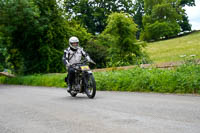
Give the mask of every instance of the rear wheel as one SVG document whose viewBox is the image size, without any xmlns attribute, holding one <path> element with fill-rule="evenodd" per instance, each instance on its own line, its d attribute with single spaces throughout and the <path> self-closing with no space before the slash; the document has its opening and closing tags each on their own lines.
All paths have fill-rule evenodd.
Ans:
<svg viewBox="0 0 200 133">
<path fill-rule="evenodd" d="M 92 75 L 88 75 L 88 77 L 86 79 L 86 86 L 85 91 L 88 97 L 90 98 L 94 98 L 96 93 L 96 83 L 93 75 L 91 74 Z"/>
</svg>

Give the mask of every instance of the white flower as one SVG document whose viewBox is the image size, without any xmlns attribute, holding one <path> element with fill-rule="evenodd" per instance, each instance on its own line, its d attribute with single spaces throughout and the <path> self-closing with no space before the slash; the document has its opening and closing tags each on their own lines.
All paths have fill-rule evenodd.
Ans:
<svg viewBox="0 0 200 133">
<path fill-rule="evenodd" d="M 197 55 L 190 55 L 190 57 L 195 57 Z"/>
<path fill-rule="evenodd" d="M 181 58 L 186 57 L 186 55 L 180 55 Z"/>
</svg>

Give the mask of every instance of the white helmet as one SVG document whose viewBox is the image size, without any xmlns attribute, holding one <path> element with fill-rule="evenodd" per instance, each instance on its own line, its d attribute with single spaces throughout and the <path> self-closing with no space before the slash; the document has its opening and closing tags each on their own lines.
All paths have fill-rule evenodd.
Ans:
<svg viewBox="0 0 200 133">
<path fill-rule="evenodd" d="M 69 46 L 74 49 L 77 49 L 79 45 L 79 39 L 77 37 L 73 36 L 74 37 L 70 37 L 69 42 Z M 72 43 L 78 43 L 78 45 L 77 46 L 73 46 Z"/>
</svg>

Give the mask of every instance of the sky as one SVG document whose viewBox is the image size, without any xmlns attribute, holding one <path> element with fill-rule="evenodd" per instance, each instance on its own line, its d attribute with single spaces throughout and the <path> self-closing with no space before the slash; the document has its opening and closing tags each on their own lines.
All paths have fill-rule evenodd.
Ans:
<svg viewBox="0 0 200 133">
<path fill-rule="evenodd" d="M 185 7 L 186 11 L 187 14 L 189 18 L 189 22 L 192 26 L 192 30 L 200 30 L 200 0 L 195 0 L 195 2 L 196 6 L 190 7 Z"/>
</svg>

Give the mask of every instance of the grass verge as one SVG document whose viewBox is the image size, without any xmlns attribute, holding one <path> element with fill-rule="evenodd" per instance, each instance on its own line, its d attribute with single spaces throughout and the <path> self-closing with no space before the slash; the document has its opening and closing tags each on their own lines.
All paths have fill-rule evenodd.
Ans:
<svg viewBox="0 0 200 133">
<path fill-rule="evenodd" d="M 200 94 L 200 66 L 192 64 L 190 65 L 183 65 L 174 69 L 162 69 L 152 68 L 144 69 L 137 67 L 128 70 L 124 70 L 104 72 L 93 72 L 97 83 L 97 90 L 110 91 L 129 91 L 146 92 L 150 92 L 173 93 L 196 93 Z M 25 85 L 42 86 L 46 86 L 51 87 L 49 86 L 60 87 L 66 87 L 64 80 L 65 74 L 48 74 L 40 75 L 36 74 L 38 75 L 23 76 L 12 78 L 0 77 L 0 84 L 14 84 Z"/>
<path fill-rule="evenodd" d="M 66 85 L 64 81 L 64 76 L 65 78 L 66 74 L 36 74 L 36 75 L 20 76 L 14 77 L 16 78 L 0 77 L 0 84 L 11 84 L 24 85 L 39 86 L 56 87 L 66 87 Z"/>
</svg>

